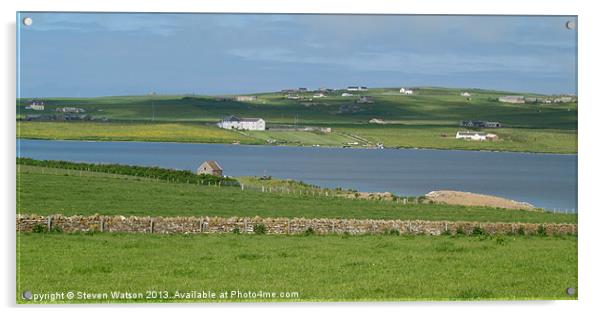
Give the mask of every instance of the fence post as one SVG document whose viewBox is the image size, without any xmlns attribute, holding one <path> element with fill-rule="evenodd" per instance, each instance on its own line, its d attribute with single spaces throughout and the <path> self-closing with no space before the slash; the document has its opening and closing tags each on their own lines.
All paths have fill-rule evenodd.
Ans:
<svg viewBox="0 0 602 316">
<path fill-rule="evenodd" d="M 204 226 L 204 231 L 209 232 L 210 232 L 209 221 L 209 217 L 205 217 Z"/>
<path fill-rule="evenodd" d="M 52 216 L 48 216 L 47 219 L 47 230 L 50 231 L 51 231 L 52 221 Z"/>
<path fill-rule="evenodd" d="M 290 220 L 291 219 L 287 218 L 287 234 L 290 235 Z"/>
<path fill-rule="evenodd" d="M 101 216 L 100 219 L 100 232 L 104 232 L 104 217 Z"/>
<path fill-rule="evenodd" d="M 247 233 L 248 228 L 247 227 L 247 220 L 245 217 L 243 221 L 244 227 L 244 233 Z"/>
<path fill-rule="evenodd" d="M 150 233 L 152 234 L 154 231 L 154 220 L 152 217 L 150 220 Z"/>
</svg>

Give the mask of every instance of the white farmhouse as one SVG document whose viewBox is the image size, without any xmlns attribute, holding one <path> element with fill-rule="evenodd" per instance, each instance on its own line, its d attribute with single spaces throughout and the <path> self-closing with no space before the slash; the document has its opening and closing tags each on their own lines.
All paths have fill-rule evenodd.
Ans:
<svg viewBox="0 0 602 316">
<path fill-rule="evenodd" d="M 255 96 L 235 96 L 234 99 L 235 101 L 242 102 L 256 101 L 257 99 L 257 97 Z"/>
<path fill-rule="evenodd" d="M 465 91 L 466 92 L 462 92 L 461 95 L 461 96 L 466 97 L 471 97 L 471 94 L 470 93 Z"/>
<path fill-rule="evenodd" d="M 350 97 L 355 96 L 353 94 L 349 93 L 342 93 L 341 96 L 346 97 Z"/>
<path fill-rule="evenodd" d="M 480 132 L 462 131 L 458 131 L 456 135 L 456 139 L 476 140 L 476 141 L 497 140 L 498 138 L 497 134 Z"/>
<path fill-rule="evenodd" d="M 26 105 L 25 109 L 39 111 L 43 111 L 45 107 L 44 106 L 44 102 L 40 101 L 31 101 L 31 102 L 27 107 Z"/>
<path fill-rule="evenodd" d="M 224 118 L 221 122 L 217 123 L 218 127 L 226 129 L 246 130 L 257 131 L 265 131 L 265 121 L 260 118 L 239 118 L 235 116 L 229 116 Z"/>
<path fill-rule="evenodd" d="M 411 95 L 413 94 L 413 90 L 409 89 L 401 88 L 399 92 L 405 95 Z"/>
<path fill-rule="evenodd" d="M 525 102 L 525 98 L 524 96 L 516 95 L 512 95 L 508 96 L 502 96 L 498 98 L 499 103 L 500 102 L 511 103 L 520 104 L 524 104 Z"/>
</svg>

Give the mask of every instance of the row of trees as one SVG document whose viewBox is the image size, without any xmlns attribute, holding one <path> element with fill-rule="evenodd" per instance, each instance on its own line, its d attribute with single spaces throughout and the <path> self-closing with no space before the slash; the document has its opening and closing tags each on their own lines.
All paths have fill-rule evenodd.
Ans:
<svg viewBox="0 0 602 316">
<path fill-rule="evenodd" d="M 29 158 L 17 158 L 17 164 L 45 167 L 96 172 L 110 173 L 115 174 L 144 177 L 182 183 L 194 183 L 208 185 L 241 186 L 236 179 L 221 177 L 210 175 L 199 175 L 187 170 L 179 170 L 154 167 L 137 166 L 117 164 L 102 164 L 80 163 L 56 160 L 37 160 Z"/>
</svg>

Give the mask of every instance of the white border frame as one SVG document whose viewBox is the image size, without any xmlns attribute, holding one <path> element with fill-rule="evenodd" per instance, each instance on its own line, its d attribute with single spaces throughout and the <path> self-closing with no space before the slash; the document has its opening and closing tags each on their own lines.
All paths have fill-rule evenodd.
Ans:
<svg viewBox="0 0 602 316">
<path fill-rule="evenodd" d="M 200 1 L 196 3 L 184 0 L 155 1 L 133 0 L 108 1 L 96 0 L 81 1 L 67 0 L 17 0 L 2 1 L 3 42 L 2 57 L 4 76 L 0 79 L 4 100 L 2 111 L 2 168 L 4 178 L 2 182 L 3 219 L 2 224 L 2 273 L 1 298 L 4 307 L 28 314 L 55 312 L 65 315 L 96 314 L 119 312 L 130 313 L 136 308 L 145 313 L 165 314 L 168 308 L 178 308 L 177 312 L 204 313 L 219 313 L 226 312 L 277 315 L 285 313 L 302 314 L 320 312 L 335 312 L 358 314 L 370 313 L 376 307 L 380 313 L 467 315 L 487 313 L 494 315 L 525 314 L 547 314 L 574 315 L 602 309 L 599 302 L 601 274 L 599 226 L 602 222 L 597 189 L 600 185 L 597 180 L 601 177 L 599 148 L 600 138 L 599 123 L 602 94 L 598 87 L 600 66 L 598 58 L 602 55 L 599 42 L 601 12 L 596 9 L 596 1 L 573 0 L 523 1 L 514 0 L 498 1 L 459 0 L 451 1 L 440 0 L 402 1 L 389 0 L 347 1 L 321 0 L 317 2 L 312 1 L 244 0 Z M 578 15 L 579 48 L 578 93 L 580 103 L 579 122 L 579 301 L 500 302 L 412 302 L 390 303 L 320 303 L 220 304 L 180 304 L 106 305 L 84 306 L 85 310 L 62 306 L 16 306 L 15 301 L 15 235 L 14 231 L 15 215 L 15 106 L 15 21 L 16 11 L 89 11 L 156 12 L 235 12 L 258 13 L 327 13 L 416 14 L 485 14 L 556 15 Z"/>
</svg>

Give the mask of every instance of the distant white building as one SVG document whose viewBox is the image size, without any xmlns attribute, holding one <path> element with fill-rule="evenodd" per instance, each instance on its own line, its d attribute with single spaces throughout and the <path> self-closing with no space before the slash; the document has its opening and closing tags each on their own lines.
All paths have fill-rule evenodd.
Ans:
<svg viewBox="0 0 602 316">
<path fill-rule="evenodd" d="M 367 87 L 363 86 L 349 86 L 347 89 L 347 91 L 367 91 L 368 89 Z"/>
<path fill-rule="evenodd" d="M 499 103 L 500 102 L 511 103 L 521 104 L 525 103 L 525 99 L 524 96 L 514 95 L 510 96 L 503 96 L 498 98 Z"/>
<path fill-rule="evenodd" d="M 321 98 L 325 97 L 325 94 L 323 93 L 318 93 L 314 95 L 313 94 L 313 98 Z"/>
<path fill-rule="evenodd" d="M 494 140 L 498 139 L 498 136 L 496 134 L 480 132 L 462 131 L 458 131 L 456 135 L 456 139 L 460 139 L 473 140 L 479 141 Z"/>
<path fill-rule="evenodd" d="M 56 108 L 55 110 L 56 112 L 69 113 L 84 113 L 86 112 L 85 109 L 81 108 L 71 107 L 64 107 L 60 108 Z"/>
<path fill-rule="evenodd" d="M 385 124 L 387 123 L 383 120 L 378 118 L 373 118 L 369 120 L 369 123 L 372 124 Z"/>
<path fill-rule="evenodd" d="M 42 101 L 31 101 L 31 102 L 27 107 L 26 105 L 25 109 L 38 111 L 42 111 L 45 109 L 44 104 Z"/>
<path fill-rule="evenodd" d="M 553 103 L 565 103 L 574 102 L 575 100 L 574 98 L 565 96 L 561 96 L 563 97 L 555 98 L 553 101 Z"/>
<path fill-rule="evenodd" d="M 466 97 L 471 97 L 471 94 L 470 93 L 465 91 L 466 92 L 462 92 L 461 95 L 461 96 Z"/>
<path fill-rule="evenodd" d="M 257 97 L 255 96 L 236 96 L 234 97 L 235 101 L 242 102 L 256 101 L 257 99 Z"/>
<path fill-rule="evenodd" d="M 346 97 L 350 97 L 355 96 L 353 94 L 349 93 L 342 93 L 341 96 Z"/>
<path fill-rule="evenodd" d="M 413 90 L 409 89 L 401 88 L 399 92 L 405 95 L 411 95 L 413 94 Z"/>
<path fill-rule="evenodd" d="M 260 118 L 239 118 L 235 116 L 228 116 L 218 123 L 217 124 L 218 127 L 226 129 L 246 130 L 257 131 L 265 131 L 265 121 Z"/>
</svg>

